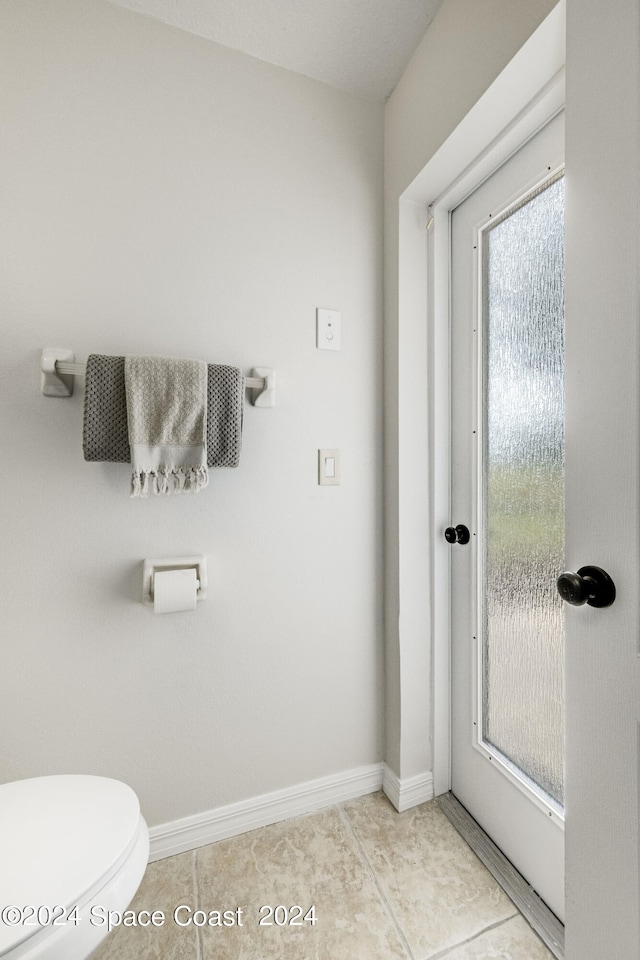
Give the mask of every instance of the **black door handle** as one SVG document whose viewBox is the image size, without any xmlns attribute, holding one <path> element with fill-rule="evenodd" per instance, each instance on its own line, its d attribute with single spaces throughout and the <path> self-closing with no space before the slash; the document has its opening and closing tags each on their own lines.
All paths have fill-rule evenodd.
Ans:
<svg viewBox="0 0 640 960">
<path fill-rule="evenodd" d="M 470 538 L 470 533 L 468 528 L 464 524 L 460 524 L 455 527 L 448 527 L 445 529 L 444 536 L 448 543 L 452 544 L 456 543 L 461 544 L 465 544 L 469 542 Z"/>
<path fill-rule="evenodd" d="M 612 605 L 616 596 L 616 591 L 614 583 L 610 576 L 602 569 L 596 566 L 584 566 L 575 573 L 565 572 L 557 579 L 557 587 L 560 597 L 566 602 L 577 606 L 587 604 L 596 607 L 604 607 Z"/>
</svg>

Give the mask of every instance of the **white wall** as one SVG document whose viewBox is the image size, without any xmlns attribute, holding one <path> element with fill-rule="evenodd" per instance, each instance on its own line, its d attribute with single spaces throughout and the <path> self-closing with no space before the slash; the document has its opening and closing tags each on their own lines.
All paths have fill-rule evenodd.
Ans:
<svg viewBox="0 0 640 960">
<path fill-rule="evenodd" d="M 2 263 L 0 405 L 5 480 L 2 503 L 2 667 L 0 671 L 1 781 L 52 773 L 85 772 L 122 778 L 136 788 L 151 826 L 383 759 L 381 417 L 382 107 L 95 0 L 3 0 L 0 10 L 0 259 Z M 277 370 L 278 402 L 274 410 L 246 409 L 243 453 L 238 470 L 214 471 L 208 489 L 196 496 L 129 500 L 127 466 L 84 463 L 81 450 L 82 384 L 70 400 L 46 399 L 39 394 L 38 359 L 42 346 L 69 346 L 81 360 L 91 352 L 168 354 Z M 208 555 L 209 597 L 194 613 L 156 616 L 139 602 L 141 559 L 196 552 Z M 315 310 L 319 305 L 343 310 L 343 350 L 339 354 L 315 350 Z M 325 445 L 342 449 L 342 486 L 317 487 L 317 449 Z"/>
<path fill-rule="evenodd" d="M 554 0 L 445 0 L 385 108 L 385 445 L 386 761 L 402 781 L 418 778 L 433 769 L 432 608 L 433 572 L 429 562 L 434 540 L 452 518 L 432 516 L 431 420 L 429 367 L 430 333 L 427 327 L 427 289 L 416 296 L 412 277 L 424 274 L 427 252 L 426 236 L 427 208 L 401 199 L 414 180 L 554 6 Z M 400 240 L 400 222 L 405 233 L 420 230 L 424 245 L 405 249 Z"/>
</svg>

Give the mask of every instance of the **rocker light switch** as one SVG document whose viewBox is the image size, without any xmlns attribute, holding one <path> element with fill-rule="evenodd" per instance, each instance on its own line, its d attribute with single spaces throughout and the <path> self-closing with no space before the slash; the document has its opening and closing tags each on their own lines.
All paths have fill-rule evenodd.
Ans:
<svg viewBox="0 0 640 960">
<path fill-rule="evenodd" d="M 341 350 L 341 311 L 318 308 L 316 315 L 316 330 L 317 336 L 316 340 L 318 349 L 332 350 L 337 351 Z"/>
<path fill-rule="evenodd" d="M 322 449 L 318 451 L 318 481 L 319 485 L 340 485 L 340 451 L 336 449 Z"/>
</svg>

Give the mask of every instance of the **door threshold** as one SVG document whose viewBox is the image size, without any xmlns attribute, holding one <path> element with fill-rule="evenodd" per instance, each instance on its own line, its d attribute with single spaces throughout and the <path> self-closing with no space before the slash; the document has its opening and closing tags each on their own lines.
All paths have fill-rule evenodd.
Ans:
<svg viewBox="0 0 640 960">
<path fill-rule="evenodd" d="M 456 798 L 450 792 L 436 798 L 436 802 L 445 815 L 503 889 L 535 932 L 558 960 L 564 960 L 564 925 L 549 908 Z"/>
</svg>

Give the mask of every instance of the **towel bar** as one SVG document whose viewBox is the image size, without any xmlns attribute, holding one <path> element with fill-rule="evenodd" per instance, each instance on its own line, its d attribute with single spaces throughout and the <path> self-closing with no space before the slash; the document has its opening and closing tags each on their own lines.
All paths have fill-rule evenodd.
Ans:
<svg viewBox="0 0 640 960">
<path fill-rule="evenodd" d="M 46 396 L 64 397 L 71 396 L 73 392 L 73 376 L 84 376 L 86 369 L 86 363 L 76 362 L 72 352 L 61 348 L 45 348 L 42 353 L 41 362 L 41 393 Z M 261 367 L 252 369 L 251 376 L 245 378 L 245 388 L 252 391 L 251 405 L 261 407 L 275 407 L 275 371 L 270 368 Z"/>
</svg>

